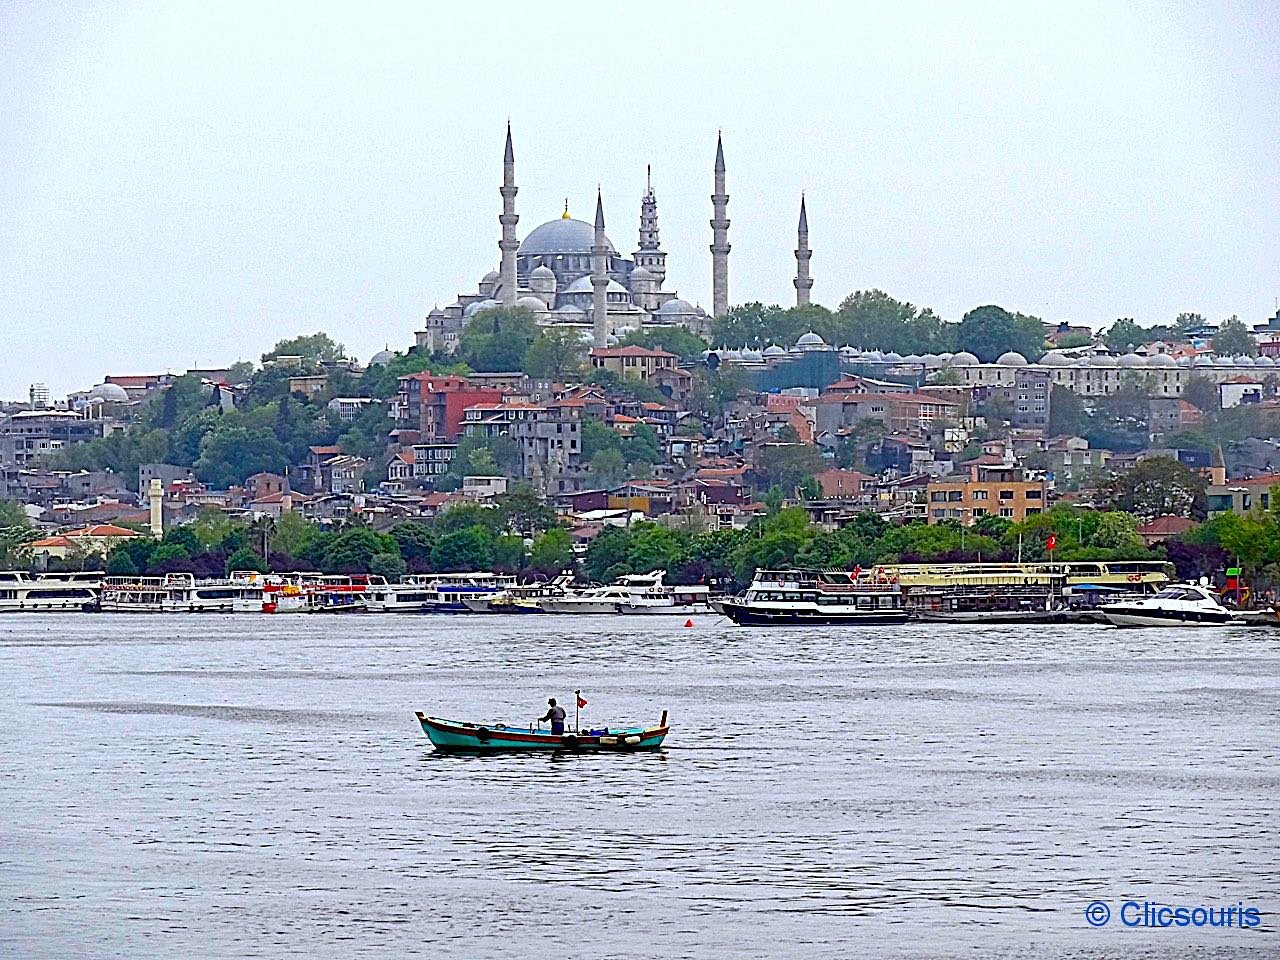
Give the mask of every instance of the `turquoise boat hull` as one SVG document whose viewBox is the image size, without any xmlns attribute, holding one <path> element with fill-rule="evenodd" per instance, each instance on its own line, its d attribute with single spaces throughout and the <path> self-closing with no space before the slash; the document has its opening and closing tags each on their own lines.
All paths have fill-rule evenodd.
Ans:
<svg viewBox="0 0 1280 960">
<path fill-rule="evenodd" d="M 461 752 L 519 752 L 564 750 L 590 752 L 629 752 L 655 749 L 661 746 L 669 730 L 664 718 L 659 726 L 650 728 L 635 727 L 608 731 L 604 734 L 573 733 L 555 734 L 527 726 L 519 727 L 500 724 L 475 724 L 427 716 L 419 711 L 416 715 L 424 731 L 437 750 Z"/>
</svg>

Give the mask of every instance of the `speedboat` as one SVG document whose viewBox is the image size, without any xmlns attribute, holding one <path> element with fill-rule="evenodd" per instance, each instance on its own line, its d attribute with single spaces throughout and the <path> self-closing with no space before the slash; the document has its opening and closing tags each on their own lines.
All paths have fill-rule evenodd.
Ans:
<svg viewBox="0 0 1280 960">
<path fill-rule="evenodd" d="M 1118 627 L 1198 627 L 1222 625 L 1242 622 L 1239 614 L 1225 607 L 1207 587 L 1199 584 L 1174 584 L 1145 599 L 1119 601 L 1100 605 L 1098 609 L 1106 620 Z"/>
</svg>

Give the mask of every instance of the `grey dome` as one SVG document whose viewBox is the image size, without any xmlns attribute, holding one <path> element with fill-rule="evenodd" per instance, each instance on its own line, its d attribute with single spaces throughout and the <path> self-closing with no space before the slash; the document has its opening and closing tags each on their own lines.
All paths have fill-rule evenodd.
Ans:
<svg viewBox="0 0 1280 960">
<path fill-rule="evenodd" d="M 745 362 L 753 362 L 757 363 L 763 361 L 763 355 L 761 351 L 749 348 L 742 351 L 741 358 Z"/>
<path fill-rule="evenodd" d="M 496 270 L 491 270 L 481 279 L 480 283 L 496 283 L 500 281 L 500 273 Z"/>
<path fill-rule="evenodd" d="M 980 362 L 975 355 L 967 351 L 962 351 L 949 356 L 943 355 L 947 365 L 954 366 L 961 366 L 976 365 Z"/>
<path fill-rule="evenodd" d="M 395 353 L 388 349 L 384 349 L 374 354 L 369 361 L 369 366 L 384 366 L 391 362 L 395 357 Z"/>
<path fill-rule="evenodd" d="M 544 264 L 533 269 L 530 273 L 530 278 L 543 279 L 555 279 L 555 272 Z"/>
<path fill-rule="evenodd" d="M 638 266 L 630 272 L 630 279 L 635 280 L 650 280 L 654 279 L 654 275 L 646 268 L 642 266 Z"/>
<path fill-rule="evenodd" d="M 590 275 L 580 277 L 561 292 L 568 293 L 594 293 Z M 617 281 L 611 278 L 606 288 L 606 293 L 620 293 L 629 294 L 628 290 Z"/>
<path fill-rule="evenodd" d="M 1045 366 L 1062 367 L 1070 364 L 1070 360 L 1062 354 L 1050 351 L 1044 354 L 1039 361 L 1040 365 Z"/>
<path fill-rule="evenodd" d="M 536 312 L 544 312 L 547 308 L 545 303 L 539 298 L 534 296 L 526 295 L 518 298 L 513 306 L 526 309 Z"/>
<path fill-rule="evenodd" d="M 1274 367 L 1276 364 L 1274 359 L 1266 355 L 1261 355 L 1256 358 L 1254 362 L 1256 367 Z"/>
<path fill-rule="evenodd" d="M 797 347 L 822 347 L 826 345 L 824 340 L 813 331 L 809 331 L 798 338 L 795 345 Z"/>
<path fill-rule="evenodd" d="M 919 363 L 924 359 L 919 355 L 913 353 L 901 358 L 904 363 Z"/>
<path fill-rule="evenodd" d="M 479 301 L 473 303 L 464 309 L 463 314 L 464 317 L 470 317 L 483 310 L 492 309 L 501 306 L 500 300 L 492 299 L 488 299 Z"/>
<path fill-rule="evenodd" d="M 883 355 L 883 361 L 894 363 L 900 363 L 905 359 L 895 351 L 891 351 Z"/>
<path fill-rule="evenodd" d="M 1135 353 L 1127 353 L 1119 358 L 1119 366 L 1128 368 L 1139 367 L 1146 365 L 1144 358 Z"/>
<path fill-rule="evenodd" d="M 997 358 L 996 362 L 998 365 L 1007 366 L 1026 366 L 1028 362 L 1023 355 L 1015 351 L 1008 351 Z"/>
<path fill-rule="evenodd" d="M 772 357 L 783 356 L 787 353 L 783 348 L 775 344 L 771 344 L 764 349 L 762 353 L 763 357 Z"/>
<path fill-rule="evenodd" d="M 695 313 L 694 307 L 686 301 L 679 298 L 672 298 L 661 305 L 656 312 L 661 315 L 691 315 Z"/>
<path fill-rule="evenodd" d="M 1097 354 L 1089 359 L 1090 365 L 1097 367 L 1103 367 L 1110 368 L 1119 366 L 1119 362 L 1114 357 L 1103 354 Z"/>
<path fill-rule="evenodd" d="M 575 219 L 558 218 L 539 225 L 520 244 L 517 255 L 590 254 L 594 241 L 594 228 L 591 224 Z M 611 253 L 617 252 L 606 236 L 606 245 Z"/>
<path fill-rule="evenodd" d="M 124 388 L 117 384 L 105 382 L 92 388 L 88 394 L 89 401 L 112 402 L 128 402 L 128 395 Z"/>
<path fill-rule="evenodd" d="M 1182 356 L 1176 360 L 1176 365 L 1182 367 L 1188 367 L 1192 366 L 1192 359 L 1188 356 Z"/>
<path fill-rule="evenodd" d="M 1236 366 L 1254 366 L 1255 362 L 1254 359 L 1246 355 L 1242 355 L 1233 359 L 1233 361 Z"/>
<path fill-rule="evenodd" d="M 581 307 L 574 304 L 566 304 L 559 307 L 554 311 L 557 315 L 568 316 L 585 317 L 585 310 Z"/>
<path fill-rule="evenodd" d="M 1176 367 L 1177 365 L 1173 358 L 1166 354 L 1156 354 L 1148 358 L 1147 366 L 1152 367 L 1163 367 L 1165 368 Z"/>
</svg>

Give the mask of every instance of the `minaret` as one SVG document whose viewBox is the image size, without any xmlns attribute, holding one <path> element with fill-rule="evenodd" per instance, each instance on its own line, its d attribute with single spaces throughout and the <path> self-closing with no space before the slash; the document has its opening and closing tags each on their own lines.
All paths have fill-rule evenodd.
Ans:
<svg viewBox="0 0 1280 960">
<path fill-rule="evenodd" d="M 657 203 L 651 180 L 651 167 L 646 167 L 646 191 L 642 199 L 640 218 L 639 243 L 634 259 L 637 266 L 642 266 L 654 275 L 657 282 L 656 287 L 660 288 L 665 278 L 665 253 L 660 248 Z"/>
<path fill-rule="evenodd" d="M 499 218 L 501 229 L 501 238 L 498 244 L 501 252 L 500 270 L 501 302 L 508 307 L 515 304 L 517 294 L 516 252 L 519 245 L 516 235 L 516 227 L 519 218 L 515 211 L 515 199 L 517 192 L 514 174 L 515 165 L 510 122 L 508 122 L 505 145 L 503 186 L 499 189 L 503 200 L 503 211 Z"/>
<path fill-rule="evenodd" d="M 607 347 L 608 329 L 607 315 L 608 259 L 609 248 L 607 244 L 601 192 L 598 187 L 597 202 L 594 226 L 594 240 L 591 250 L 593 302 L 593 347 L 602 348 Z"/>
<path fill-rule="evenodd" d="M 712 286 L 713 316 L 718 317 L 724 316 L 728 308 L 728 256 L 731 248 L 728 239 L 728 229 L 730 222 L 727 218 L 727 205 L 729 198 L 725 191 L 725 167 L 721 137 L 718 133 L 714 172 L 714 192 L 711 197 L 714 217 L 709 223 L 713 230 L 713 242 L 710 247 L 712 255 Z"/>
<path fill-rule="evenodd" d="M 809 247 L 809 235 L 804 195 L 802 191 L 798 229 L 798 244 L 795 253 L 797 273 L 793 283 L 796 290 L 796 307 L 808 306 L 810 302 L 810 291 L 814 282 L 810 277 L 809 263 L 812 253 Z"/>
</svg>

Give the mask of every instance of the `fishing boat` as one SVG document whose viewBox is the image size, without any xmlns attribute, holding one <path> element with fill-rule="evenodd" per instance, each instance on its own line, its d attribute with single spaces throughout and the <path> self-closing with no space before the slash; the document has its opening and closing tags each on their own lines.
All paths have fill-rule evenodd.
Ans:
<svg viewBox="0 0 1280 960">
<path fill-rule="evenodd" d="M 892 578 L 855 571 L 789 569 L 772 571 L 758 570 L 745 594 L 740 598 L 713 601 L 711 606 L 739 625 L 863 625 L 904 623 L 908 618 L 900 585 Z"/>
<path fill-rule="evenodd" d="M 1119 627 L 1202 627 L 1241 623 L 1240 614 L 1225 607 L 1205 584 L 1174 584 L 1145 599 L 1102 604 L 1098 609 L 1108 622 Z"/>
<path fill-rule="evenodd" d="M 442 751 L 481 753 L 559 750 L 600 752 L 629 752 L 656 749 L 661 746 L 668 732 L 667 713 L 664 709 L 658 726 L 567 730 L 561 735 L 530 725 L 511 725 L 499 723 L 473 723 L 426 716 L 421 712 L 416 713 L 418 721 L 436 749 Z"/>
<path fill-rule="evenodd" d="M 664 584 L 665 570 L 655 570 L 645 574 L 624 575 L 608 586 L 599 586 L 543 600 L 539 604 L 545 612 L 564 614 L 669 614 L 686 615 L 710 612 L 709 588 L 701 585 L 689 586 L 673 586 Z"/>
</svg>

